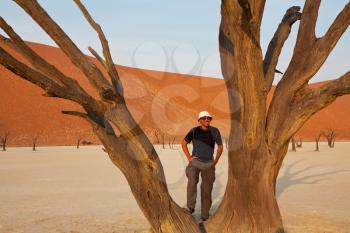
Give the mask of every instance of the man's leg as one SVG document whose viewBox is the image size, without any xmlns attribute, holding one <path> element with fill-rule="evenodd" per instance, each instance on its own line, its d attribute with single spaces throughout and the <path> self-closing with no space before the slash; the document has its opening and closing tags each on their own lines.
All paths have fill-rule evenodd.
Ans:
<svg viewBox="0 0 350 233">
<path fill-rule="evenodd" d="M 213 166 L 208 169 L 204 170 L 201 170 L 201 176 L 202 180 L 201 185 L 201 211 L 202 219 L 208 219 L 209 217 L 209 212 L 212 202 L 212 198 L 211 198 L 213 186 L 213 184 L 215 180 L 215 167 Z"/>
<path fill-rule="evenodd" d="M 197 185 L 199 178 L 199 169 L 191 165 L 191 161 L 187 166 L 186 169 L 186 175 L 188 179 L 187 188 L 187 207 L 192 209 L 196 209 L 195 208 L 197 193 Z"/>
</svg>

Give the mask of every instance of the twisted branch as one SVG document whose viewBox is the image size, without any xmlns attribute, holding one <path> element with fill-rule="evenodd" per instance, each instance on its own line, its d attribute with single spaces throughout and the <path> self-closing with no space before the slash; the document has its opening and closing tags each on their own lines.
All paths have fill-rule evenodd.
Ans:
<svg viewBox="0 0 350 233">
<path fill-rule="evenodd" d="M 276 71 L 276 68 L 280 54 L 285 42 L 288 38 L 291 31 L 292 25 L 301 18 L 300 7 L 294 6 L 287 10 L 272 39 L 269 44 L 263 63 L 263 67 L 265 76 L 265 80 L 266 91 L 268 92 L 271 88 L 274 79 L 274 75 Z"/>
<path fill-rule="evenodd" d="M 47 13 L 38 3 L 36 0 L 15 0 L 15 2 L 31 16 L 40 26 L 56 43 L 62 50 L 76 67 L 80 69 L 92 85 L 94 87 L 101 93 L 106 90 L 112 88 L 101 72 L 81 51 L 67 35 L 52 19 Z"/>
<path fill-rule="evenodd" d="M 106 68 L 116 92 L 121 96 L 119 97 L 123 96 L 123 91 L 122 86 L 119 75 L 114 65 L 114 64 L 109 48 L 108 42 L 99 24 L 96 23 L 80 0 L 74 0 L 86 19 L 92 27 L 97 33 L 99 37 L 103 49 L 103 53 L 105 60 L 105 64 L 107 65 L 103 66 Z M 97 54 L 94 50 L 93 54 L 101 63 L 101 59 L 100 56 L 96 56 Z M 91 49 L 89 48 L 89 49 L 91 53 Z"/>
</svg>

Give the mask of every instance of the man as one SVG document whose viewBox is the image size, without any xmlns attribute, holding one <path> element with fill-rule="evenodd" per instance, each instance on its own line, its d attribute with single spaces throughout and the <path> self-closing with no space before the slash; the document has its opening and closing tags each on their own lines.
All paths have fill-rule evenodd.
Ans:
<svg viewBox="0 0 350 233">
<path fill-rule="evenodd" d="M 182 141 L 182 148 L 189 162 L 186 168 L 186 175 L 188 179 L 187 188 L 187 207 L 191 214 L 194 212 L 197 193 L 197 184 L 199 180 L 199 172 L 201 175 L 202 180 L 201 187 L 201 215 L 203 222 L 209 218 L 209 212 L 212 202 L 211 196 L 213 185 L 215 178 L 215 167 L 222 153 L 223 149 L 221 135 L 219 129 L 209 125 L 213 117 L 206 111 L 201 111 L 198 116 L 199 126 L 192 128 Z M 193 147 L 192 154 L 190 154 L 186 145 L 192 141 Z M 218 145 L 217 152 L 215 158 L 213 156 L 215 143 Z"/>
</svg>

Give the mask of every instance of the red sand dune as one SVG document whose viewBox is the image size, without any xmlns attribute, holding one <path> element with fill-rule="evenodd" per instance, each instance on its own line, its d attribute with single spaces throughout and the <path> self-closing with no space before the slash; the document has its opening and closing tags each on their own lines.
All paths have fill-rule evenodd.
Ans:
<svg viewBox="0 0 350 233">
<path fill-rule="evenodd" d="M 189 129 L 197 124 L 196 118 L 199 111 L 208 110 L 214 117 L 212 125 L 218 127 L 224 136 L 228 134 L 229 124 L 228 104 L 226 88 L 223 80 L 219 79 L 138 69 L 121 66 L 117 66 L 124 86 L 126 99 L 129 109 L 154 143 L 155 141 L 153 133 L 154 129 L 160 129 L 168 135 L 175 135 L 177 143 Z M 61 114 L 61 110 L 80 110 L 79 106 L 66 100 L 44 97 L 41 89 L 19 78 L 0 66 L 0 135 L 5 131 L 10 132 L 9 141 L 9 146 L 30 146 L 32 136 L 39 135 L 38 145 L 74 145 L 79 136 L 85 140 L 99 143 L 97 138 L 93 134 L 88 124 L 81 119 Z M 312 140 L 321 131 L 332 128 L 337 131 L 338 139 L 350 139 L 350 96 L 339 97 L 335 102 L 312 117 L 296 135 L 308 140 Z M 77 79 L 88 91 L 93 91 L 85 77 L 69 60 L 60 49 L 45 45 L 28 43 L 36 52 L 66 74 Z M 16 57 L 22 57 L 12 51 Z"/>
</svg>

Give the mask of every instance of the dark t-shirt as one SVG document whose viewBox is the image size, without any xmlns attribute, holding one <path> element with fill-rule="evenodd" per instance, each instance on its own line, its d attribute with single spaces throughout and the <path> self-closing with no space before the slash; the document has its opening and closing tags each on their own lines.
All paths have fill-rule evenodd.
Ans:
<svg viewBox="0 0 350 233">
<path fill-rule="evenodd" d="M 216 141 L 217 145 L 222 145 L 222 141 L 220 132 L 218 128 L 211 126 L 209 126 L 209 130 L 204 130 L 199 126 L 192 128 L 187 134 L 184 139 L 189 143 L 192 141 L 193 146 L 192 155 L 198 157 L 199 160 L 206 162 L 213 161 L 213 156 L 215 143 Z"/>
</svg>

